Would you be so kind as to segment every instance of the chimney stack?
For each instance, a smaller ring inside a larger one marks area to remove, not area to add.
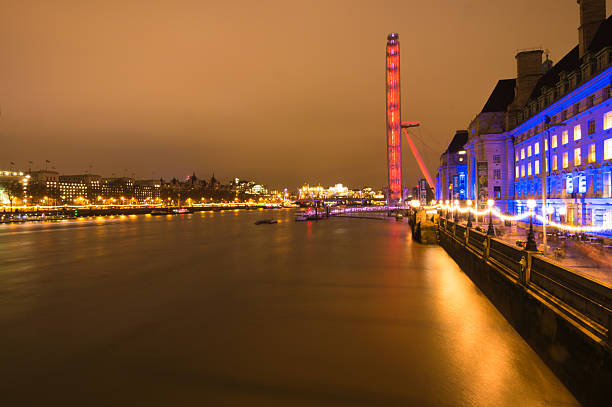
[[[523,51],[516,54],[517,66],[517,75],[514,100],[509,109],[512,110],[518,110],[522,109],[528,100],[535,86],[542,75],[542,60],[543,50],[531,50],[529,51]]]
[[[581,59],[586,52],[601,23],[606,19],[606,0],[576,0],[580,8],[580,27],[578,28],[579,34],[579,55]]]

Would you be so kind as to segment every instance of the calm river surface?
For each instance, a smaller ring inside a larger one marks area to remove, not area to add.
[[[441,248],[421,246],[412,242],[407,225],[388,221],[340,218],[310,223],[294,223],[292,210],[207,212],[173,217],[132,216],[56,223],[0,226],[0,397],[4,406],[42,405],[88,406],[92,405],[325,406],[329,405],[414,406],[573,406],[578,404],[568,391]],[[279,218],[280,224],[254,226],[253,221],[265,218]]]

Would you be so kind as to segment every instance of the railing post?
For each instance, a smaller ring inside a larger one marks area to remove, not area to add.
[[[533,253],[529,251],[525,251],[519,263],[521,267],[520,272],[520,281],[523,286],[527,287],[530,282],[530,278],[532,263],[532,259]]]
[[[468,246],[469,238],[470,229],[466,227],[465,234],[465,245]]]

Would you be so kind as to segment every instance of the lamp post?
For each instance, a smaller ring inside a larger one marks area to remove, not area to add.
[[[494,236],[494,230],[492,222],[492,209],[495,203],[494,200],[490,199],[488,200],[487,201],[487,205],[489,209],[489,223],[487,231],[487,235],[490,236]]]
[[[472,207],[472,201],[468,199],[467,204],[468,208],[468,212],[467,227],[470,228],[473,226],[472,221],[472,216],[471,209],[472,211],[471,205]]]
[[[527,236],[527,241],[525,247],[525,251],[537,251],[537,246],[534,235],[533,228],[533,211],[536,206],[535,200],[531,199],[527,203],[530,213],[530,223],[529,230]]]
[[[542,128],[541,155],[541,167],[542,189],[542,216],[543,220],[542,224],[543,238],[542,237],[543,245],[543,253],[546,254],[547,250],[547,245],[546,226],[549,220],[546,200],[547,198],[547,176],[546,165],[549,161],[549,157],[550,153],[547,154],[546,151],[550,152],[552,148],[548,142],[550,128],[560,126],[565,126],[566,123],[551,124],[551,119],[548,115],[544,115],[543,119]]]

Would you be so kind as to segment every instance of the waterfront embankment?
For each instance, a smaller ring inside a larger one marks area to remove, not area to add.
[[[573,272],[534,252],[522,250],[496,238],[444,219],[439,220],[439,243],[564,383],[585,406],[605,406],[612,398],[612,352],[611,348],[612,298],[612,287],[604,283]]]
[[[128,215],[140,215],[149,214],[153,211],[161,209],[168,212],[168,216],[174,214],[176,210],[183,210],[187,213],[210,211],[237,210],[277,209],[283,206],[278,205],[250,205],[241,203],[231,204],[224,203],[202,206],[189,206],[185,207],[171,206],[134,206],[128,205],[97,207],[93,206],[89,207],[80,207],[74,206],[68,207],[36,208],[8,210],[7,209],[0,213],[0,224],[5,223],[14,223],[55,221],[81,218]]]

